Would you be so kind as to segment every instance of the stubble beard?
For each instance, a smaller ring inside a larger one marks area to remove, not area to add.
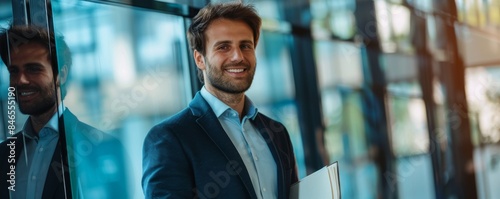
[[[207,60],[205,60],[207,64],[207,77],[206,77],[213,87],[223,92],[231,94],[240,94],[246,92],[250,87],[253,81],[255,70],[255,66],[252,71],[246,71],[250,73],[245,79],[244,83],[239,83],[239,84],[231,82],[231,80],[225,75],[223,70],[220,70],[215,67]],[[240,63],[238,64],[228,64],[221,67],[222,69],[230,66],[241,65],[245,66],[247,70],[251,69],[250,65],[246,63]]]
[[[56,105],[56,101],[55,90],[53,86],[49,86],[53,88],[45,89],[37,88],[38,91],[42,96],[37,99],[36,100],[35,98],[33,102],[19,102],[19,106],[20,112],[24,114],[37,116],[45,113],[55,106]]]

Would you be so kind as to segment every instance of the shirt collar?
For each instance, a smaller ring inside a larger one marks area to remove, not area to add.
[[[210,106],[218,118],[225,112],[229,110],[233,110],[233,109],[223,102],[206,90],[205,86],[204,85],[200,91],[200,92],[202,96],[207,102]],[[254,105],[252,101],[246,96],[245,97],[245,105],[244,109],[246,110],[246,116],[252,119],[253,120],[256,116],[258,112],[258,110]]]
[[[257,115],[258,111],[258,110],[254,105],[252,101],[246,96],[245,97],[245,105],[244,109],[248,111],[245,112],[247,113],[246,116],[252,119],[253,121]]]
[[[52,130],[47,132],[50,132],[59,133],[59,118],[63,113],[66,109],[66,107],[61,103],[60,103],[56,112],[40,131],[38,136],[36,134],[32,126],[31,121],[29,118],[26,122],[23,127],[23,134],[27,137],[31,139],[35,139],[36,137],[44,137],[49,135],[49,133],[42,133],[42,130],[45,128]]]

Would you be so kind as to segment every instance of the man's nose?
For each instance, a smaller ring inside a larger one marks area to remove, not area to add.
[[[241,50],[242,49],[236,48],[235,47],[232,53],[231,61],[234,62],[239,62],[243,60],[243,54]]]
[[[19,85],[26,85],[30,83],[29,79],[27,75],[21,72],[17,75],[17,78],[15,80],[16,84]]]

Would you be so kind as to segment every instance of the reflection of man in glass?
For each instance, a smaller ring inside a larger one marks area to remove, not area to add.
[[[261,20],[252,6],[243,5],[238,3],[208,5],[195,16],[189,29],[188,36],[194,52],[194,58],[199,71],[199,78],[205,84],[186,109],[152,128],[145,140],[143,154],[143,177],[142,185],[147,198],[192,198],[196,196],[200,198],[288,198],[290,185],[298,180],[294,154],[288,133],[283,125],[261,114],[245,94],[252,82],[256,67],[255,49],[259,36]]]
[[[31,26],[12,26],[0,32],[0,51],[1,57],[8,69],[10,76],[10,86],[15,88],[16,100],[21,112],[30,116],[21,132],[15,135],[15,147],[8,146],[12,140],[7,140],[0,144],[1,171],[0,184],[0,198],[19,198],[65,198],[70,195],[77,196],[83,195],[83,191],[76,191],[77,187],[81,187],[94,182],[100,182],[99,185],[106,186],[98,176],[92,177],[100,180],[91,180],[75,176],[76,171],[86,165],[99,161],[100,157],[107,156],[118,156],[112,152],[97,154],[104,151],[102,147],[118,147],[119,143],[100,131],[79,121],[61,102],[61,92],[64,99],[64,91],[71,64],[71,55],[68,47],[61,36],[55,36],[42,28]],[[6,188],[13,185],[5,179],[11,176],[4,175],[12,170],[15,170],[15,191],[10,191]],[[60,62],[61,68],[59,71],[54,61],[56,57],[56,46],[57,42],[58,55],[63,57]],[[69,177],[68,170],[72,173],[71,178],[73,191],[69,192],[70,184],[64,183]],[[15,148],[15,162],[7,162],[7,158]],[[59,132],[64,122],[67,146],[64,145],[64,136]],[[68,162],[62,151],[67,151],[70,168],[64,166],[63,162]],[[98,166],[88,173],[95,176]]]

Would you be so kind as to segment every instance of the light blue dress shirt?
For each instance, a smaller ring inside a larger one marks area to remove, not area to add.
[[[233,109],[208,92],[204,86],[200,92],[202,96],[208,103],[214,112],[223,128],[238,151],[247,169],[257,196],[260,199],[270,199],[277,198],[277,168],[276,163],[268,146],[265,140],[260,133],[249,120],[254,120],[258,112],[251,101],[245,96],[245,105],[244,109],[246,114],[240,121],[238,112]]]
[[[24,126],[22,131],[25,144],[16,165],[16,191],[11,192],[11,198],[34,199],[41,199],[42,197],[43,191],[48,170],[59,138],[58,123],[59,115],[60,117],[64,111],[59,111],[59,114],[54,114],[45,126],[40,131],[37,136],[32,126],[31,121],[29,118]],[[60,105],[58,110],[64,110],[64,106]]]

